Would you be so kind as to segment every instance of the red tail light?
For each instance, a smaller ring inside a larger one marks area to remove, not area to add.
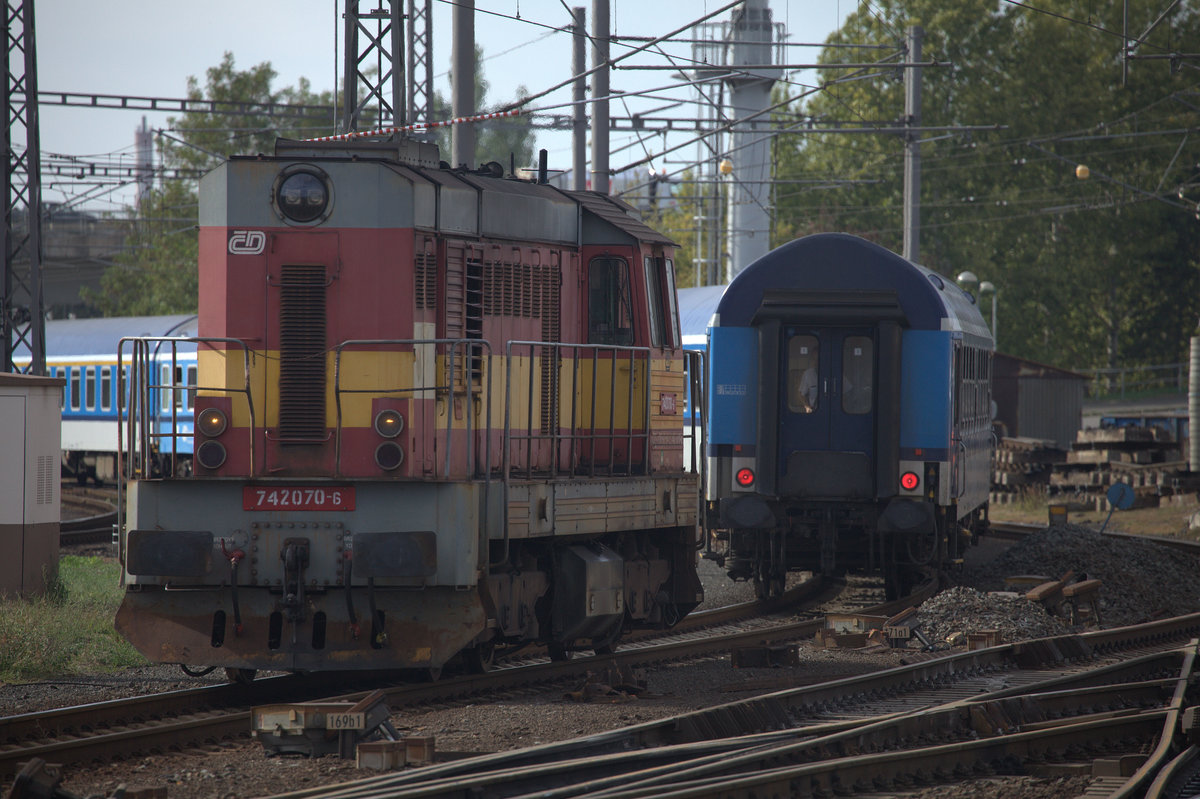
[[[748,487],[754,484],[755,479],[755,475],[752,469],[748,468],[743,468],[737,471],[736,478],[737,484],[743,487]]]
[[[909,471],[900,476],[900,484],[903,489],[908,491],[912,491],[918,488],[920,481],[919,476],[914,472]]]

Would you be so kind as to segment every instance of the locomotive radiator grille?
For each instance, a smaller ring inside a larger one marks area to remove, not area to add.
[[[326,327],[325,268],[321,265],[284,265],[281,276],[280,329],[280,400],[279,437],[286,443],[322,441],[326,438],[325,415],[325,349]]]

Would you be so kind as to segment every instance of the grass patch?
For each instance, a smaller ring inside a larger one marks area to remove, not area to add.
[[[0,681],[19,682],[66,675],[110,672],[148,662],[114,630],[113,620],[124,590],[119,584],[120,566],[114,561],[96,557],[68,556],[60,558],[58,578],[44,596],[30,599],[0,598]]]

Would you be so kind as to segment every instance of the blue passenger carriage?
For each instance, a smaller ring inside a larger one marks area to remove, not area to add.
[[[865,240],[845,234],[819,234],[788,243],[747,266],[722,293],[709,327],[708,522],[717,539],[715,553],[733,579],[753,579],[761,596],[781,592],[788,570],[833,574],[862,570],[882,571],[890,594],[902,593],[923,568],[946,566],[961,558],[965,546],[986,528],[992,434],[990,384],[993,341],[971,295],[936,273]]]

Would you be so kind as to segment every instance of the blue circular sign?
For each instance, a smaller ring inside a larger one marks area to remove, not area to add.
[[[1135,493],[1133,489],[1128,483],[1118,482],[1111,485],[1107,492],[1107,497],[1108,501],[1113,508],[1123,510],[1129,509],[1132,505],[1135,498]]]

